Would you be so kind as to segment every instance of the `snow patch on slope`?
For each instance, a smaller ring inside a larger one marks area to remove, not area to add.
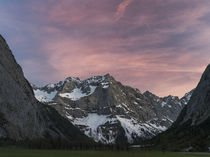
[[[163,101],[161,104],[162,107],[164,107],[167,103]]]
[[[34,93],[37,100],[41,102],[51,102],[53,98],[54,98],[57,93],[57,91],[53,91],[49,93],[48,92],[37,89],[33,91],[35,92]]]
[[[114,143],[116,139],[110,138],[107,139],[107,138],[103,136],[102,131],[100,126],[101,126],[108,122],[111,124],[116,122],[117,119],[115,118],[110,118],[110,116],[108,115],[99,115],[95,113],[89,113],[88,116],[81,118],[77,118],[73,119],[70,115],[69,119],[71,120],[74,125],[81,126],[85,126],[85,128],[83,130],[84,134],[90,137],[94,138],[95,141],[98,142],[100,141],[103,142],[105,141],[105,143]]]
[[[101,85],[102,85],[104,89],[109,88],[109,82],[102,82]]]
[[[88,86],[90,87],[90,91],[87,95],[87,93],[83,93],[82,89],[80,88],[76,88],[70,93],[63,93],[59,94],[59,96],[70,99],[73,101],[76,101],[82,98],[83,97],[85,97],[91,95],[93,92],[94,94],[94,92],[97,87],[98,86]]]
[[[154,132],[156,131],[161,132],[167,129],[166,127],[158,126],[154,125],[156,124],[148,123],[140,123],[136,121],[136,120],[132,118],[128,119],[120,116],[116,116],[119,121],[120,121],[121,125],[122,126],[124,130],[129,143],[130,143],[134,142],[134,138],[136,137],[140,137],[146,139],[148,138],[145,132],[147,132],[154,136],[155,135]]]
[[[107,118],[109,117],[105,115],[99,115],[95,113],[91,113],[86,117],[80,118],[76,118],[73,123],[77,125],[85,125],[91,128],[93,130],[91,131],[96,131],[99,126],[104,124],[111,119]]]

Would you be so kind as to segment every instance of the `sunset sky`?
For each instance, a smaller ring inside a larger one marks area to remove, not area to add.
[[[94,75],[102,75],[109,73],[114,76],[116,80],[121,81],[123,84],[138,88],[143,92],[148,90],[159,96],[176,95],[180,97],[196,86],[205,68],[210,62],[210,0],[0,0],[0,32],[6,39],[18,62],[22,67],[26,77],[29,81],[40,86],[49,83],[54,83],[70,76],[77,77],[84,79]]]

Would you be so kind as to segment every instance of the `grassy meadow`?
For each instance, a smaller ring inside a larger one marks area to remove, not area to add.
[[[0,148],[0,157],[203,157],[208,156],[210,157],[210,154],[204,153],[203,155],[202,153],[198,154],[195,153],[191,154],[187,153],[167,152],[147,152],[138,150],[122,151],[75,151],[55,150],[34,150],[18,149],[10,148],[12,149],[6,148]]]

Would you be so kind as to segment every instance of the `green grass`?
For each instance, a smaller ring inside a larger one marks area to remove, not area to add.
[[[186,154],[182,153],[164,152],[166,153],[158,152],[147,152],[135,150],[129,151],[70,151],[50,150],[32,150],[16,149],[10,148],[12,149],[6,148],[0,148],[0,157],[201,157],[210,156],[210,153],[209,155],[201,154]]]

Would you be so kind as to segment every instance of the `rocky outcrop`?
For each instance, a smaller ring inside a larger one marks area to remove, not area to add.
[[[17,63],[14,57],[5,40],[0,35],[0,139],[8,139],[16,141],[24,140],[28,140],[47,139],[51,140],[59,138],[60,139],[64,139],[70,141],[83,140],[87,140],[89,139],[85,136],[67,120],[58,114],[56,110],[49,106],[45,105],[41,103],[35,99],[33,91],[28,81],[24,78],[23,72],[21,68]]]
[[[74,78],[70,77],[56,84],[49,84],[44,87],[40,87],[40,88],[33,86],[36,98],[41,101],[54,107],[62,116],[66,117],[76,126],[88,136],[93,138],[95,141],[99,141],[105,143],[118,143],[127,142],[132,143],[150,138],[167,129],[176,119],[183,107],[184,107],[190,96],[179,99],[178,97],[170,96],[161,98],[149,92],[142,93],[137,89],[122,85],[121,83],[117,81],[111,76],[109,74],[102,76],[95,76],[85,80],[81,80],[78,78]]]

